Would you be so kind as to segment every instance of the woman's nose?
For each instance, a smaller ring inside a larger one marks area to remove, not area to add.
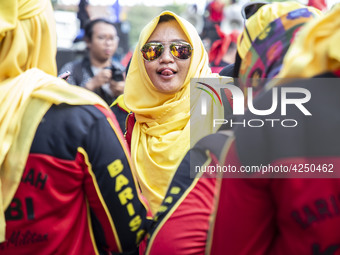
[[[174,62],[174,58],[170,51],[170,50],[167,46],[164,50],[164,51],[160,57],[160,62]]]

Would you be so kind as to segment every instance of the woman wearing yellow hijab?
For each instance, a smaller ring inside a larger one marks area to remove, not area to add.
[[[124,95],[125,105],[135,114],[136,122],[132,130],[131,149],[132,159],[136,169],[136,175],[141,187],[142,192],[149,202],[152,212],[155,213],[163,199],[171,179],[179,164],[190,147],[190,142],[194,143],[201,137],[217,130],[212,123],[213,118],[223,118],[223,107],[219,107],[214,104],[208,106],[210,111],[205,120],[198,123],[192,117],[194,112],[200,109],[200,99],[202,91],[194,88],[190,93],[190,78],[218,77],[211,72],[209,66],[208,55],[196,30],[189,22],[169,11],[165,11],[151,21],[141,32],[138,44],[133,55],[126,80]],[[190,133],[190,124],[197,129],[192,128]],[[226,78],[220,82],[228,82]]]
[[[117,123],[109,108],[98,96],[84,89],[70,85],[56,77],[56,34],[52,8],[50,0],[10,0],[0,2],[0,177],[0,246],[1,254],[98,254],[103,251],[114,251],[119,252],[136,247],[144,232],[146,211],[138,196],[130,168],[127,149]],[[97,244],[99,228],[100,236],[106,238]],[[124,186],[115,185],[118,179],[124,182]]]

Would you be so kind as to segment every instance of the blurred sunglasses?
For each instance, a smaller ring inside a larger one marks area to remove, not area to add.
[[[165,48],[163,44],[158,42],[150,42],[152,43],[147,43],[142,47],[141,51],[143,58],[147,61],[153,61],[160,57],[164,51],[164,47]],[[169,48],[171,53],[175,58],[183,60],[188,59],[191,57],[193,49],[191,45],[189,43],[183,42],[175,42],[170,44]]]
[[[251,38],[248,30],[246,26],[246,20],[250,18],[253,15],[263,6],[269,3],[267,2],[262,1],[259,1],[255,2],[251,2],[247,3],[242,7],[241,14],[244,20],[244,24],[245,30],[248,36],[250,41],[251,41]]]

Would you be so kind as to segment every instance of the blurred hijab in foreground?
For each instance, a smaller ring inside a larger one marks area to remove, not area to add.
[[[71,105],[88,104],[100,104],[107,107],[103,101],[95,95],[75,86],[71,86],[64,81],[56,77],[57,71],[55,58],[56,54],[56,34],[54,16],[50,0],[1,0],[0,6],[0,134],[0,243],[4,241],[6,226],[4,212],[9,205],[19,185],[36,129],[44,115],[52,104],[66,103]]]
[[[340,69],[340,49],[339,45],[340,39],[340,4],[336,4],[326,15],[306,25],[301,31],[287,53],[283,61],[283,67],[277,77],[282,78],[307,78],[322,74],[330,71],[332,72]]]
[[[319,18],[323,13],[314,7],[308,7],[299,3],[291,1],[286,2],[275,2],[264,5],[254,14],[247,20],[246,25],[250,35],[248,35],[245,29],[238,39],[238,50],[239,54],[242,59],[239,72],[239,82],[240,86],[243,90],[247,87],[253,87],[254,96],[262,89],[266,81],[275,77],[281,70],[284,57],[299,31],[308,23],[315,19]],[[265,78],[264,81],[260,79]]]

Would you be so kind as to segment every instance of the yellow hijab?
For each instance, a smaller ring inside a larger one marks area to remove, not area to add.
[[[214,105],[210,106],[210,111],[205,122],[201,122],[196,131],[190,134],[190,121],[192,126],[195,120],[189,119],[194,111],[198,111],[201,91],[197,89],[195,94],[190,93],[190,79],[202,77],[217,77],[217,75],[212,73],[209,67],[208,55],[196,30],[189,22],[169,11],[165,11],[151,21],[141,32],[138,44],[133,55],[126,80],[124,95],[125,104],[131,111],[135,113],[136,123],[133,130],[131,144],[131,154],[136,170],[136,175],[141,187],[143,194],[149,202],[152,212],[155,213],[163,199],[169,184],[179,164],[188,150],[190,145],[190,139],[193,144],[200,138],[209,133],[215,132],[217,128],[213,128],[212,121],[213,118],[223,118],[223,109]],[[190,59],[191,63],[185,80],[182,89],[176,93],[171,95],[162,93],[156,90],[148,76],[144,65],[144,61],[140,51],[156,27],[160,17],[166,14],[173,16],[183,30],[193,48],[193,53]]]
[[[251,38],[249,38],[245,30],[240,34],[238,38],[237,45],[238,53],[243,60],[250,48],[252,43],[268,25],[270,23],[282,16],[294,10],[302,8],[306,8],[317,16],[323,15],[321,11],[313,7],[306,6],[297,2],[291,1],[287,1],[285,2],[277,2],[269,3],[263,6],[253,15],[246,21],[246,25]]]
[[[56,51],[56,33],[52,6],[49,0],[8,0],[0,2],[0,126],[0,243],[5,241],[5,232],[6,224],[4,214],[12,199],[20,182],[35,132],[43,116],[52,104],[68,103],[73,105],[86,104],[99,104],[108,107],[99,97],[79,87],[69,85],[64,81],[56,77],[57,71],[55,59]]]
[[[283,67],[277,77],[280,78],[306,78],[318,75],[328,71],[340,70],[340,50],[339,46],[340,38],[340,21],[339,17],[340,13],[340,4],[337,4],[324,16],[307,24],[300,32],[297,36],[294,42],[288,51],[283,62]]]

